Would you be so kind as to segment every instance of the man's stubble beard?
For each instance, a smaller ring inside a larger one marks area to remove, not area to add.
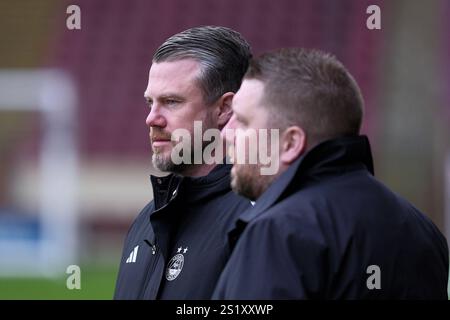
[[[171,157],[173,148],[179,142],[172,142],[172,144],[170,152],[160,153],[156,151],[158,150],[153,150],[152,161],[154,167],[163,172],[168,172],[183,175],[190,167],[194,166],[194,158],[195,152],[201,153],[201,158],[203,163],[203,152],[206,146],[212,142],[202,140],[202,144],[201,149],[195,151],[195,145],[193,139],[191,140],[190,157],[190,163],[184,163],[176,164],[173,162]],[[206,131],[207,129],[214,128],[211,124],[212,124],[211,114],[208,114],[202,124],[203,131]],[[183,157],[183,152],[181,150],[180,157]],[[192,132],[191,133],[191,137],[194,138]],[[203,132],[202,131],[202,135],[201,140],[203,136]]]
[[[152,163],[154,167],[163,172],[172,172],[172,170],[176,170],[176,166],[171,160],[171,149],[169,153],[162,148],[161,149],[163,150],[159,150],[159,148],[155,148],[155,150],[152,146]],[[152,128],[150,136],[154,136],[165,139],[170,139],[171,135],[162,129],[156,128]],[[173,150],[174,142],[171,142]],[[152,137],[149,142],[152,143]]]
[[[253,164],[237,165],[235,164],[231,174],[231,187],[233,191],[242,196],[250,200],[255,201],[264,193],[276,177],[276,175],[261,175],[260,168],[261,170],[261,165]]]
[[[191,142],[190,159],[189,163],[185,163],[175,164],[172,160],[171,156],[174,145],[172,145],[170,152],[160,153],[153,151],[152,160],[153,166],[159,170],[163,172],[167,172],[179,174],[181,175],[194,165],[200,165],[198,164],[194,164],[194,153],[196,152],[201,153],[202,157],[201,158],[203,164],[203,151],[208,144],[209,146],[210,142],[205,140],[202,144],[201,149],[196,150],[194,147],[193,142]],[[183,149],[180,152],[180,157],[183,157]]]
[[[153,149],[152,162],[154,167],[163,172],[168,172],[179,173],[183,171],[184,171],[185,164],[174,164],[171,159],[171,151],[169,152],[164,153],[160,153],[154,150]],[[172,148],[173,150],[173,145]]]

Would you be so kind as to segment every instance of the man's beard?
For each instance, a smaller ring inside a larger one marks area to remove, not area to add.
[[[174,165],[170,158],[170,152],[167,156],[167,152],[159,151],[158,148],[152,148],[152,153],[153,151],[152,160],[153,166],[158,169],[164,172],[172,171]],[[153,141],[158,139],[169,140],[171,139],[171,134],[160,129],[156,128],[152,128],[150,134],[150,142],[153,143]]]
[[[190,156],[187,164],[183,162],[178,164],[177,164],[172,161],[172,153],[174,147],[178,142],[173,141],[170,150],[165,150],[165,152],[158,152],[158,150],[153,149],[152,162],[154,167],[163,172],[169,172],[179,174],[183,174],[186,170],[194,165],[199,165],[194,163],[195,153],[199,153],[203,164],[203,152],[206,147],[212,142],[208,141],[202,141],[202,144],[200,148],[196,147],[194,141],[190,141]],[[183,158],[183,149],[179,153],[179,157]],[[161,136],[167,137],[169,136],[165,133]]]
[[[183,171],[184,171],[186,165],[182,163],[180,164],[174,164],[171,159],[171,155],[170,154],[168,155],[164,153],[158,153],[154,151],[152,157],[152,162],[154,167],[163,172],[168,172],[179,173]]]
[[[231,186],[232,190],[240,195],[253,201],[257,200],[261,195],[266,190],[276,177],[275,175],[261,175],[260,168],[261,170],[261,165],[255,164],[235,164],[231,173]]]
[[[202,164],[203,162],[203,152],[206,146],[207,146],[211,143],[208,141],[203,141],[200,149],[195,149],[195,146],[191,142],[190,156],[189,163],[185,163],[175,164],[172,160],[171,155],[173,148],[168,152],[164,153],[160,153],[153,151],[152,162],[155,167],[161,171],[174,173],[181,174],[186,171],[186,169],[194,165],[194,158],[195,152],[202,154]],[[180,151],[180,157],[184,156],[183,155],[183,150]]]

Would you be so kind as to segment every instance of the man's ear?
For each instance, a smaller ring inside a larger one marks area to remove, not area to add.
[[[286,129],[282,135],[281,141],[280,154],[280,161],[282,164],[289,165],[299,158],[306,150],[306,135],[305,131],[301,128],[297,126],[291,126]]]
[[[221,131],[222,129],[230,119],[233,113],[232,108],[232,100],[234,96],[234,92],[228,92],[224,94],[223,94],[219,100],[218,99],[218,104],[216,110],[215,109],[218,127]]]

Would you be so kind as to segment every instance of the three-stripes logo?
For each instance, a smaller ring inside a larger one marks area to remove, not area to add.
[[[135,247],[134,247],[133,251],[130,254],[126,261],[126,263],[135,263],[136,261],[138,251],[139,247],[139,245]]]

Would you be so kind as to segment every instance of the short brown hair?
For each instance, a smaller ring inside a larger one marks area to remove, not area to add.
[[[200,64],[202,69],[199,81],[200,86],[202,89],[206,104],[212,104],[226,92],[236,92],[240,87],[243,76],[247,69],[249,60],[252,55],[250,46],[240,33],[229,28],[218,26],[201,26],[186,30],[172,36],[168,39],[158,48],[153,57],[153,62],[174,61],[189,58],[197,60]]]
[[[312,50],[291,48],[292,49],[282,49],[264,54],[251,60],[245,78],[261,80],[264,84],[264,94],[265,104],[270,110],[272,124],[282,129],[292,125],[299,125],[307,134],[310,146],[326,140],[348,135],[358,135],[361,127],[364,104],[360,90],[356,82],[343,65],[333,55],[316,50]]]

